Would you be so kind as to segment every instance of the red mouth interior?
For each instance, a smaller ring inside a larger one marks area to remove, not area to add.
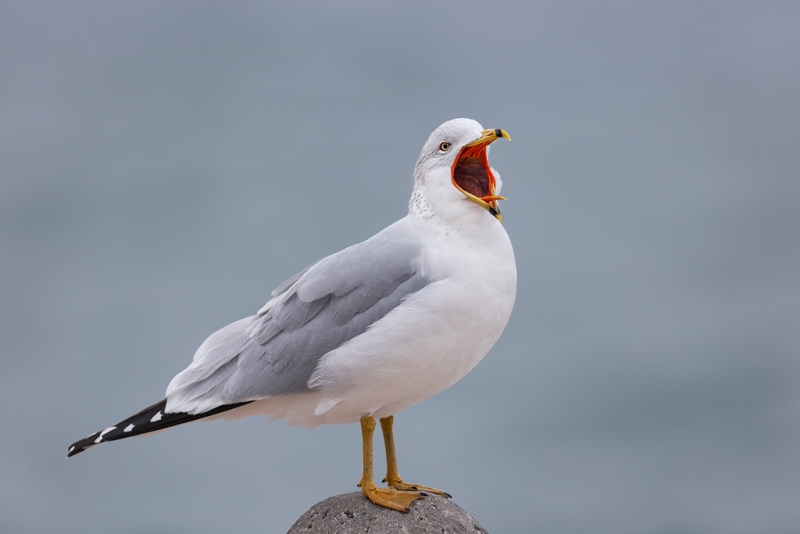
[[[464,147],[461,151],[452,168],[452,178],[454,183],[461,189],[479,198],[483,198],[493,194],[494,188],[494,178],[489,169],[486,153],[487,145],[478,145],[470,147]]]

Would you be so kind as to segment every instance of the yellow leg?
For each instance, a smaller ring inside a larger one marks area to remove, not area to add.
[[[414,501],[423,497],[423,493],[419,491],[405,491],[390,487],[384,488],[377,488],[374,482],[373,471],[373,435],[376,424],[374,418],[368,415],[361,418],[361,422],[363,446],[363,472],[361,481],[359,485],[364,496],[374,503],[388,508],[403,512],[408,512],[410,504]]]
[[[434,493],[449,498],[452,496],[447,493],[437,489],[425,486],[414,484],[410,484],[403,482],[398,472],[396,454],[393,436],[393,415],[380,419],[384,440],[387,464],[387,474],[384,481],[390,486],[398,490],[409,491],[418,491]]]

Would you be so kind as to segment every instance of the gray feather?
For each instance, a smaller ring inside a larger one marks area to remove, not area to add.
[[[285,281],[277,287],[271,292],[271,296],[275,297],[283,293],[289,289],[293,285],[312,267],[317,264],[321,260],[318,260],[290,278]]]
[[[364,332],[373,324],[399,305],[409,295],[425,287],[429,281],[418,272],[420,246],[401,239],[391,226],[371,239],[323,259],[283,283],[273,293],[278,299],[261,314],[232,324],[211,336],[198,351],[192,365],[175,378],[168,389],[168,411],[204,412],[219,405],[306,392],[309,379],[324,355]]]

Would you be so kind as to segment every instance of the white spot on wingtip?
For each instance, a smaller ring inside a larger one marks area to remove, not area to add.
[[[162,416],[162,415],[161,411],[159,411],[151,418],[150,422],[157,422],[161,420]]]
[[[134,425],[133,424],[129,424],[123,431],[124,432],[130,432],[134,427]]]
[[[74,445],[72,446],[68,449],[68,453],[70,453],[75,450],[75,446]]]
[[[115,429],[116,427],[117,426],[113,426],[107,428],[103,430],[95,440],[94,443],[97,444],[101,442],[102,441],[105,434]]]

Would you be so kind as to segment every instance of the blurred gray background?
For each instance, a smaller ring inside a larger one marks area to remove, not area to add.
[[[516,250],[520,278],[516,309],[504,335],[481,365],[450,390],[399,415],[396,426],[401,472],[406,479],[446,489],[492,533],[797,533],[800,529],[800,10],[798,2],[469,2],[387,3],[1,2],[0,19],[0,532],[247,533],[284,532],[312,503],[354,489],[360,477],[360,430],[355,425],[307,430],[261,419],[189,425],[151,438],[120,441],[65,460],[67,445],[162,398],[169,379],[188,364],[197,346],[215,329],[258,310],[274,286],[318,258],[366,238],[405,214],[416,156],[429,133],[444,120],[464,116],[510,131],[514,142],[495,145],[491,161],[505,180],[504,222]]]

